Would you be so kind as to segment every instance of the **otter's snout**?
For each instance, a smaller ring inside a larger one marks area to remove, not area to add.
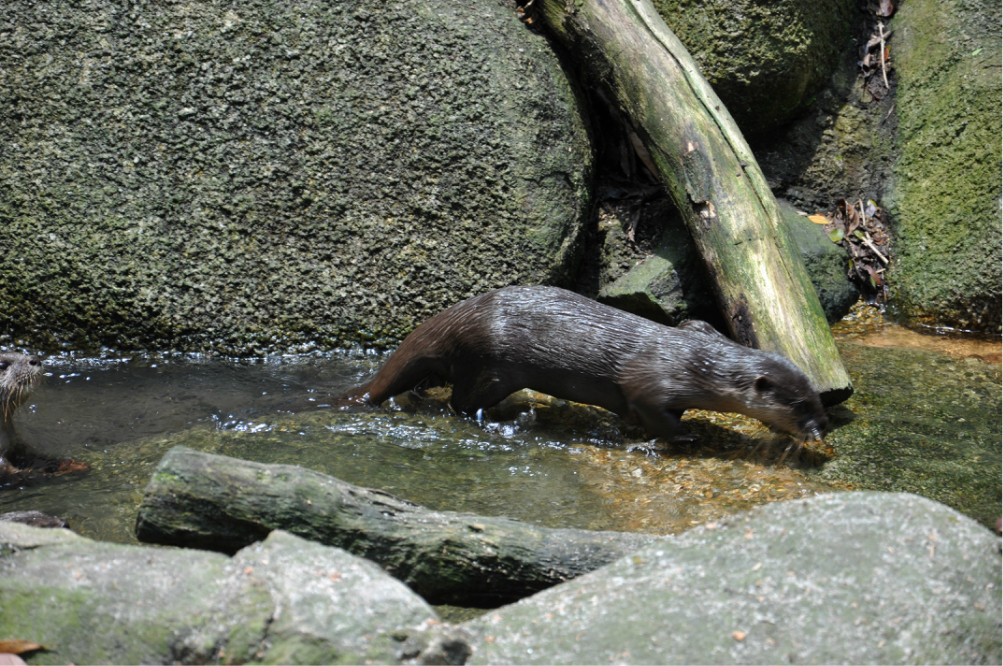
[[[13,411],[23,403],[37,384],[41,375],[42,365],[40,360],[37,356],[12,353],[1,353],[0,358],[0,405],[3,419],[8,419]]]

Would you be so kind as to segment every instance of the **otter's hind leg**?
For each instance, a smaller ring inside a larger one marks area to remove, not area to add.
[[[679,432],[682,411],[665,409],[659,405],[640,400],[641,401],[631,401],[629,405],[629,412],[630,418],[637,421],[650,436],[671,439]]]
[[[453,386],[450,404],[456,412],[469,415],[475,414],[478,410],[491,408],[512,393],[522,387],[513,387],[512,382],[505,378],[504,374],[489,367],[476,369],[458,368],[454,366],[453,375]]]

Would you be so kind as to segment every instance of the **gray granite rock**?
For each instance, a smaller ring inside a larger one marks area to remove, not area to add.
[[[76,4],[11,0],[0,16],[0,226],[0,297],[8,314],[3,332],[31,347],[55,346],[172,349],[251,355],[347,345],[391,346],[427,317],[460,300],[506,284],[565,282],[576,264],[588,208],[593,153],[576,95],[547,39],[524,26],[507,2],[400,1],[332,2],[325,0],[121,4],[110,0]]]
[[[376,566],[339,549],[318,545],[280,531],[230,557],[197,550],[141,547],[91,541],[65,530],[45,530],[12,523],[0,523],[0,635],[43,644],[48,649],[27,655],[28,663],[328,663],[359,663],[368,659],[384,663],[400,661],[406,640],[437,616],[427,604]]]
[[[604,568],[462,625],[431,646],[465,641],[473,651],[468,663],[491,664],[536,663],[999,663],[1001,656],[1000,539],[978,524],[946,506],[911,494],[855,493],[830,495],[772,505],[716,525],[697,528],[669,544],[647,547]]]

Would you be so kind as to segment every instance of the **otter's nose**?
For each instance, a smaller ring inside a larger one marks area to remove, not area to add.
[[[32,366],[36,366],[40,365],[40,360],[35,356],[33,355],[28,357],[28,364]]]

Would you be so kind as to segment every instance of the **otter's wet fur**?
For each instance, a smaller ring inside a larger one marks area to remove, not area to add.
[[[427,320],[411,333],[371,380],[342,397],[349,402],[377,404],[411,389],[453,383],[451,406],[465,415],[492,407],[514,391],[527,388],[567,400],[600,406],[642,426],[653,437],[675,436],[682,413],[690,408],[741,413],[758,419],[773,428],[803,437],[820,438],[828,423],[818,393],[804,373],[781,355],[737,345],[704,322],[690,321],[675,329],[596,302],[569,291],[552,287],[507,287],[463,301]]]
[[[29,397],[40,381],[42,364],[36,356],[5,352],[0,354],[0,477],[18,470],[10,463],[11,455],[22,453],[14,428],[13,417],[15,412]]]

